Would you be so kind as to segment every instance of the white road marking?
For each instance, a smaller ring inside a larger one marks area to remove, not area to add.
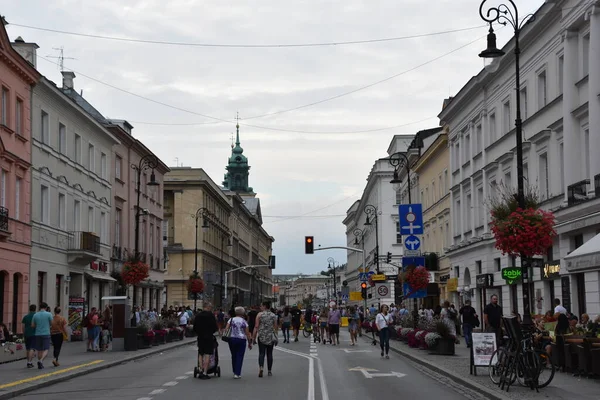
[[[324,371],[321,360],[315,355],[308,355],[304,353],[282,348],[276,348],[279,350],[284,352],[302,357],[309,359],[309,370],[315,371],[313,366],[314,360],[317,360],[319,372],[319,383],[321,391],[321,400],[329,400],[328,392],[325,380]],[[311,374],[309,377],[309,389],[311,388],[311,379],[312,381],[312,392],[309,390],[308,396],[308,400],[315,400],[314,385],[314,374]]]
[[[344,349],[340,349],[338,350],[343,351],[347,353],[360,353],[373,352],[370,350],[356,350]]]
[[[152,400],[152,398],[150,397],[143,397],[141,398],[136,399],[138,400]]]
[[[194,371],[190,371],[185,373],[187,375],[191,375],[195,372]]]
[[[360,367],[356,367],[348,370],[351,371],[360,371],[366,379],[371,379],[375,377],[394,377],[401,378],[407,375],[402,373],[392,371],[389,373],[369,372],[372,371],[379,371],[375,369],[373,369]]]
[[[170,386],[170,387],[174,386],[178,384],[179,383],[175,381],[171,381],[171,382],[164,383],[163,386]]]
[[[154,390],[148,394],[152,395],[155,395],[163,393],[167,390],[165,389],[156,389]]]
[[[174,379],[178,380],[182,380],[190,378],[189,377],[189,375],[182,375],[184,376],[179,376]]]

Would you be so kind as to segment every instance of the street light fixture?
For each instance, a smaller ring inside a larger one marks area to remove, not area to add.
[[[136,185],[137,195],[135,219],[134,257],[136,261],[140,261],[139,244],[139,227],[141,215],[146,214],[140,208],[141,182],[141,175],[143,171],[151,169],[150,182],[146,183],[147,186],[158,186],[161,184],[156,181],[156,177],[154,171],[158,166],[159,162],[158,158],[153,154],[147,154],[140,159],[138,165],[131,164],[131,168],[135,170],[137,174],[137,183]]]
[[[389,164],[394,167],[394,171],[393,178],[390,182],[396,192],[400,189],[402,182],[400,178],[400,173],[402,168],[406,168],[407,180],[408,203],[412,205],[411,196],[410,164],[409,160],[406,154],[401,152],[397,152],[388,158]]]
[[[482,19],[491,25],[489,31],[487,38],[487,48],[478,55],[483,58],[497,58],[502,56],[506,53],[496,47],[496,36],[493,29],[493,23],[496,22],[504,26],[509,25],[513,27],[515,43],[514,51],[515,57],[516,113],[515,126],[517,169],[517,201],[520,208],[525,209],[523,150],[522,141],[523,132],[522,127],[520,89],[520,55],[521,51],[519,41],[522,28],[528,23],[532,22],[536,18],[532,13],[519,20],[519,12],[517,7],[513,0],[507,0],[511,7],[506,4],[501,4],[495,7],[490,7],[484,12],[485,4],[488,0],[483,0],[480,6],[479,12]],[[529,272],[527,267],[530,262],[526,256],[521,255],[522,288],[523,298],[523,325],[530,326],[534,323],[531,318],[528,276]]]
[[[367,215],[366,222],[363,224],[366,226],[371,226],[374,219],[375,224],[375,228],[376,248],[375,252],[376,270],[378,275],[380,273],[379,264],[379,249],[378,226],[378,215],[380,214],[378,210],[375,206],[369,204],[365,206],[364,211]]]

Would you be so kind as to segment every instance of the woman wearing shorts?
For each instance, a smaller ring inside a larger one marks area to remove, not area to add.
[[[349,322],[349,329],[351,341],[351,346],[353,346],[358,343],[357,342],[358,328],[359,320],[359,316],[354,306],[351,306],[349,312],[348,316]]]
[[[290,343],[289,340],[290,340],[290,336],[289,332],[291,327],[292,318],[289,307],[285,307],[284,312],[281,318],[281,325],[284,338],[284,342],[282,343]]]

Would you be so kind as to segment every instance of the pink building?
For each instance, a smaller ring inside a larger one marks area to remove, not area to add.
[[[148,280],[133,287],[128,294],[132,301],[132,305],[140,306],[144,309],[155,308],[159,310],[164,304],[164,275],[166,271],[163,253],[163,236],[162,232],[164,175],[170,169],[161,161],[141,142],[132,135],[133,126],[123,120],[107,120],[105,125],[119,140],[121,144],[113,146],[113,154],[114,166],[111,173],[113,187],[112,218],[113,223],[111,230],[113,249],[112,256],[113,270],[121,270],[124,261],[135,254],[135,220],[137,197],[137,169],[142,158],[156,160],[157,164],[153,171],[150,165],[143,163],[141,172],[140,191],[139,251],[142,258],[150,267],[150,275]],[[153,173],[157,186],[149,185]]]
[[[0,27],[0,188],[0,322],[4,323],[13,332],[22,332],[21,320],[28,307],[29,291],[31,243],[31,177],[30,173],[31,159],[31,122],[30,111],[32,86],[39,80],[40,74],[12,47],[3,22]],[[21,44],[26,45],[19,37],[14,45],[18,49]],[[37,46],[28,44],[34,52]]]

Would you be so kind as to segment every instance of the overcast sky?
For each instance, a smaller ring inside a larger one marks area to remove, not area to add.
[[[311,256],[304,255],[303,236],[314,235],[317,245],[345,245],[345,230],[342,221],[346,210],[361,194],[374,159],[384,156],[392,136],[437,126],[443,99],[454,94],[484,66],[477,54],[485,47],[487,29],[478,14],[480,1],[462,0],[392,0],[296,1],[254,0],[210,1],[176,0],[164,1],[0,0],[0,10],[11,25],[6,28],[12,41],[18,36],[38,44],[38,69],[50,79],[60,84],[61,79],[54,48],[64,47],[66,69],[76,71],[75,88],[107,117],[125,119],[134,125],[133,133],[170,166],[181,165],[204,168],[217,184],[221,184],[235,126],[234,116],[240,112],[242,146],[251,166],[250,184],[260,198],[266,230],[275,237],[274,252],[278,257],[278,273],[317,272],[326,267],[326,258],[332,256],[340,263],[346,262],[346,251],[319,252]],[[203,44],[250,45],[326,43],[402,37],[473,28],[458,32],[370,43],[304,47],[217,47],[156,44],[99,39],[20,27],[15,24],[94,35],[154,41]],[[332,100],[288,112],[276,113],[350,92],[397,75],[392,79]],[[518,0],[521,14],[535,11],[544,0]],[[508,28],[498,32],[500,46],[512,35]],[[348,133],[388,127],[397,127],[374,132]],[[124,91],[175,107],[154,103]]]

